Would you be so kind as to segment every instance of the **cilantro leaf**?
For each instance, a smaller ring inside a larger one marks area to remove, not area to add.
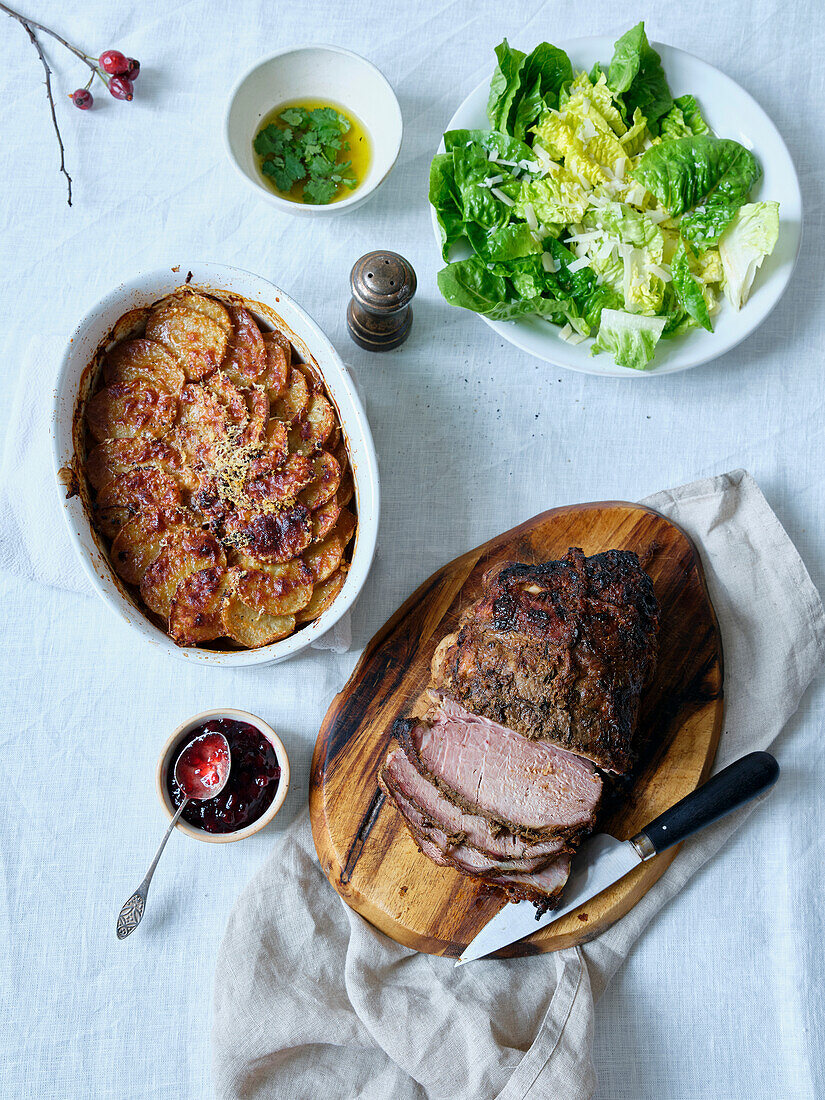
[[[268,158],[262,164],[263,172],[272,178],[277,188],[282,191],[289,191],[294,183],[305,177],[306,173],[303,165],[299,158],[292,152],[288,150],[282,155]]]
[[[337,190],[337,184],[329,180],[312,178],[304,185],[303,192],[303,196],[305,201],[312,204],[325,204],[330,202],[333,198]]]
[[[271,123],[256,135],[253,145],[255,152],[263,157],[269,154],[280,154],[288,146],[291,139],[291,131],[280,128]]]
[[[336,166],[334,162],[330,162],[325,156],[314,156],[308,163],[308,171],[311,177],[326,177],[331,175]]]
[[[306,125],[309,117],[309,112],[302,108],[288,108],[279,115],[280,120],[292,127],[302,127]]]

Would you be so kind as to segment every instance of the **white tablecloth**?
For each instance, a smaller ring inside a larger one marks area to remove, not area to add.
[[[21,27],[0,21],[0,91],[4,106],[0,166],[0,264],[4,277],[0,397],[8,411],[19,386],[51,387],[56,363],[23,380],[18,367],[32,336],[63,337],[95,299],[135,271],[197,257],[257,270],[286,289],[311,312],[350,362],[364,390],[379,456],[383,497],[379,554],[353,619],[353,651],[342,656],[314,652],[272,669],[209,671],[162,659],[134,639],[98,599],[2,574],[3,719],[0,729],[4,783],[0,827],[0,1093],[5,1097],[209,1097],[208,1035],[214,958],[232,901],[306,799],[310,751],[323,713],[369,637],[412,589],[445,560],[544,508],[581,500],[640,497],[655,490],[742,465],[752,472],[796,543],[820,591],[825,587],[825,326],[822,307],[824,17],[814,6],[753,2],[630,5],[433,0],[414,4],[215,2],[62,5],[55,0],[29,0],[29,12],[95,52],[114,44],[144,64],[132,105],[104,98],[86,115],[59,101],[76,206],[67,208],[36,57]],[[741,82],[774,117],[796,160],[806,205],[805,244],[791,289],[763,329],[721,361],[669,379],[605,380],[552,369],[503,345],[479,320],[446,307],[435,290],[436,257],[425,199],[429,158],[455,106],[490,68],[493,47],[505,33],[517,45],[597,33],[616,35],[644,15],[651,35],[701,55]],[[598,1006],[596,1044],[600,1100],[811,1099],[825,1095],[823,1000],[823,684],[818,682],[777,747],[784,778],[768,803],[650,927]],[[309,41],[338,43],[364,53],[382,68],[398,92],[405,121],[404,148],[390,182],[372,202],[345,219],[314,224],[282,217],[249,191],[224,159],[219,132],[228,89],[253,58],[287,44]],[[211,705],[238,706],[260,714],[280,730],[293,760],[294,785],[276,826],[240,845],[210,846],[174,836],[155,879],[144,924],[125,944],[113,935],[116,910],[140,880],[165,823],[152,786],[157,752],[172,725]],[[398,352],[374,357],[350,344],[344,323],[349,268],[359,254],[376,247],[396,248],[413,262],[420,278],[412,337]],[[58,91],[85,83],[80,66],[48,46]],[[31,485],[54,518],[53,535],[71,556],[51,484]]]

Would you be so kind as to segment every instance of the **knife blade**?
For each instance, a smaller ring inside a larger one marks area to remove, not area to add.
[[[737,760],[667,810],[628,841],[620,841],[608,834],[597,834],[583,844],[574,860],[569,878],[563,890],[561,907],[547,912],[537,920],[535,906],[529,901],[507,903],[473,939],[454,965],[459,966],[486,956],[554,923],[602,892],[644,862],[663,852],[769,789],[779,776],[779,767],[773,756],[765,752],[753,752]]]

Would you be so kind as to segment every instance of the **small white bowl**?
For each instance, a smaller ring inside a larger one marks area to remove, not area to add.
[[[353,52],[334,46],[307,46],[288,48],[257,62],[238,82],[231,96],[224,124],[225,144],[230,160],[251,186],[281,211],[299,217],[322,217],[342,214],[363,204],[387,178],[398,157],[402,140],[402,116],[396,96],[383,74],[370,62]],[[282,198],[265,185],[260,175],[252,145],[255,134],[264,116],[281,104],[302,99],[326,100],[353,113],[363,125],[370,139],[371,161],[367,176],[349,197],[324,205],[301,204]]]
[[[233,709],[217,709],[199,713],[180,725],[169,737],[161,752],[156,771],[156,786],[158,795],[164,808],[171,819],[176,811],[168,792],[166,782],[171,761],[178,747],[191,738],[191,734],[196,726],[213,719],[232,719],[250,724],[260,731],[273,746],[280,769],[279,785],[272,803],[261,817],[243,829],[228,833],[211,833],[194,826],[180,818],[175,827],[194,839],[214,843],[227,843],[241,840],[261,830],[274,818],[283,804],[289,789],[290,777],[289,761],[284,745],[273,729],[261,719],[245,711]]]
[[[374,555],[380,507],[377,459],[365,411],[346,368],[329,340],[304,310],[278,287],[254,274],[224,265],[207,263],[183,264],[146,273],[116,287],[85,315],[69,340],[57,381],[52,429],[53,459],[64,514],[72,542],[92,585],[110,608],[142,638],[179,659],[210,666],[249,666],[280,662],[302,650],[332,627],[354,603],[366,580]],[[94,531],[82,493],[66,498],[66,470],[76,470],[75,455],[83,453],[83,403],[92,381],[88,367],[102,341],[106,340],[118,319],[131,309],[150,304],[181,286],[185,281],[206,291],[240,297],[253,314],[287,332],[304,361],[315,360],[336,409],[347,443],[354,478],[358,525],[347,581],[330,607],[317,619],[272,645],[244,650],[180,647],[148,618],[110,566],[105,545]]]

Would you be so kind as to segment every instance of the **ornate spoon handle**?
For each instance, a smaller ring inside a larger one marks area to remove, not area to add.
[[[118,916],[116,929],[118,939],[124,939],[135,930],[143,917],[147,895],[152,878],[160,857],[169,838],[189,799],[185,798],[175,814],[161,842],[153,860],[144,878],[136,891],[124,904]]]

